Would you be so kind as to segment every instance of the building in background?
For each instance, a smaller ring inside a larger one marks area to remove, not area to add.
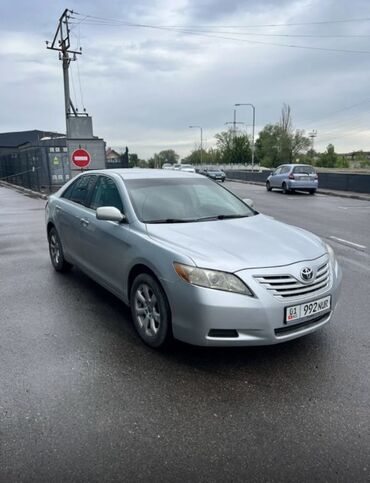
[[[129,152],[127,147],[125,148],[125,152],[121,154],[109,147],[106,152],[106,167],[111,169],[118,168],[128,168],[129,162]]]
[[[81,148],[88,149],[91,155],[91,163],[88,169],[105,168],[105,142],[101,139],[93,136],[89,125],[86,125],[87,133],[75,129],[73,138],[67,140],[65,134],[38,130],[23,131],[19,132],[0,133],[0,179],[38,191],[45,192],[52,192],[56,190],[73,176],[82,171],[72,166],[70,160],[73,150]]]

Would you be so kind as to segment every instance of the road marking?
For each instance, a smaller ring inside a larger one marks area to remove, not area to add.
[[[337,241],[347,245],[362,249],[366,249],[367,247],[350,241],[333,236],[329,236],[329,238]]]

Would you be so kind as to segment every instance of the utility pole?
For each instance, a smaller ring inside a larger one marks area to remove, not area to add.
[[[202,166],[203,162],[203,152],[202,154],[203,148],[203,130],[201,126],[196,125],[192,125],[188,127],[191,128],[199,128],[200,130],[200,163]]]
[[[317,135],[317,130],[313,130],[309,133],[309,137],[311,140],[311,150],[313,154],[314,151],[314,139]]]
[[[59,52],[59,59],[62,60],[64,86],[65,112],[67,132],[67,137],[69,137],[69,129],[68,118],[71,116],[80,116],[73,104],[70,96],[69,75],[69,67],[71,60],[76,61],[76,55],[82,55],[82,48],[76,51],[70,49],[70,31],[68,23],[69,19],[74,12],[66,8],[59,20],[57,29],[52,42],[46,41],[46,45],[47,49],[54,50]],[[88,115],[85,112],[81,115]]]
[[[239,103],[235,104],[235,107],[240,106],[248,106],[252,107],[253,113],[253,118],[252,137],[252,172],[254,171],[254,167],[255,151],[255,107],[253,104],[249,103]]]

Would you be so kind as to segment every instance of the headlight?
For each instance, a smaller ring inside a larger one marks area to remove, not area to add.
[[[174,263],[174,267],[176,272],[180,278],[189,283],[195,285],[208,288],[225,291],[243,294],[249,296],[253,296],[253,294],[249,288],[236,276],[226,272],[204,269],[196,267],[184,265],[178,263]]]

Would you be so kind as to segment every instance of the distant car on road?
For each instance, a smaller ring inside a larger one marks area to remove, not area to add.
[[[311,165],[297,164],[284,164],[275,169],[266,180],[266,187],[267,191],[271,191],[274,188],[282,189],[284,193],[294,192],[295,190],[306,191],[311,194],[315,193],[318,187],[318,176],[315,170]]]
[[[196,172],[194,166],[193,166],[190,164],[181,164],[180,166],[180,170],[185,172],[194,173]]]
[[[145,169],[110,169],[85,172],[74,178],[48,199],[45,213],[50,256],[54,269],[62,273],[75,265],[130,306],[135,329],[144,342],[153,347],[161,347],[173,337],[192,344],[211,346],[235,346],[277,344],[314,332],[330,320],[338,299],[342,273],[331,247],[315,235],[260,214],[230,191],[204,176],[180,171]]]
[[[200,170],[199,173],[204,175],[214,180],[224,182],[226,178],[226,174],[221,169],[213,168],[205,168],[207,169]]]
[[[162,169],[169,170],[169,169],[173,169],[173,164],[169,163],[165,163],[162,165]]]

